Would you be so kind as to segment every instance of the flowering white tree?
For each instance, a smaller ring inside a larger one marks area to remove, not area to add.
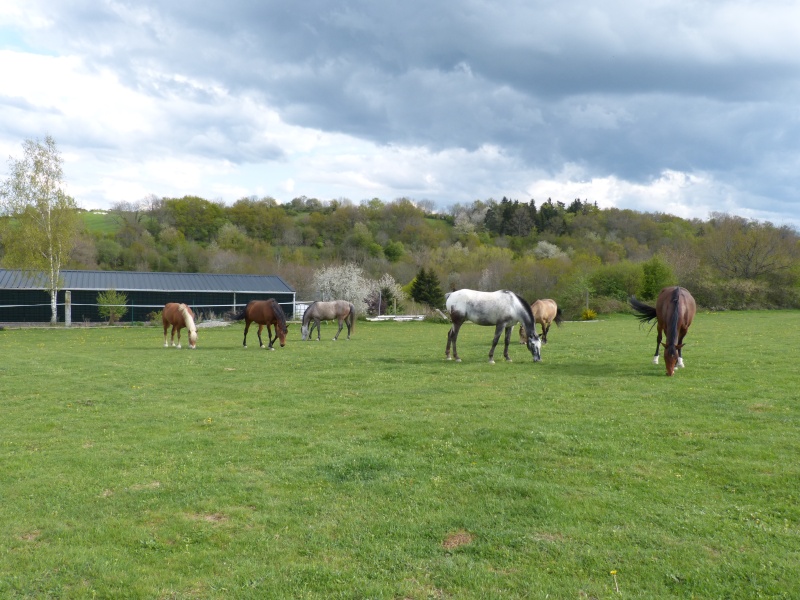
[[[366,309],[366,299],[373,289],[374,283],[365,276],[362,268],[353,263],[344,263],[346,264],[323,267],[314,272],[313,278],[314,286],[323,301],[340,300],[346,300],[355,306],[357,313],[363,313]]]
[[[388,290],[397,300],[403,300],[405,295],[400,285],[387,273],[377,280],[373,280],[366,277],[362,268],[352,262],[340,265],[324,267],[314,272],[313,278],[314,286],[323,301],[338,300],[345,300],[352,303],[356,308],[357,313],[366,313],[370,298],[382,290]]]

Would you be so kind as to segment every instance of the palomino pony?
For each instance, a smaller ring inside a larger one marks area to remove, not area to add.
[[[181,344],[180,340],[181,334],[180,330],[185,327],[188,331],[189,349],[195,349],[197,341],[197,331],[192,310],[186,304],[180,303],[166,303],[162,312],[162,319],[164,331],[164,347],[170,347],[167,338],[167,333],[170,326],[172,326],[171,337],[171,345],[181,349]],[[177,347],[175,344],[175,335],[177,331]]]
[[[541,341],[535,330],[535,322],[529,303],[513,292],[505,290],[490,292],[461,289],[446,295],[446,306],[452,322],[452,326],[448,333],[445,357],[450,361],[450,347],[452,343],[455,362],[460,362],[456,347],[457,338],[461,326],[467,319],[479,325],[495,326],[495,333],[489,355],[489,363],[494,364],[493,355],[501,333],[505,328],[505,337],[504,358],[510,362],[508,351],[509,342],[513,325],[520,321],[528,332],[527,347],[531,351],[534,361],[540,361]]]
[[[643,324],[657,318],[657,343],[653,363],[658,365],[659,348],[662,343],[662,332],[666,335],[664,358],[667,376],[673,376],[676,367],[684,367],[682,355],[683,340],[691,324],[696,312],[696,304],[694,298],[686,289],[676,286],[672,286],[661,289],[655,307],[650,306],[632,297],[628,299],[638,318]]]
[[[556,302],[551,299],[537,300],[530,306],[536,323],[540,324],[542,328],[541,340],[543,345],[547,343],[547,336],[551,325],[554,321],[559,328],[563,320],[563,316],[562,309],[558,307]],[[520,344],[526,344],[526,330],[522,324],[519,330]]]
[[[246,341],[247,333],[252,322],[258,323],[258,336],[260,347],[265,348],[261,335],[265,324],[268,330],[269,350],[274,350],[273,343],[279,338],[281,347],[285,346],[288,329],[285,315],[279,303],[273,297],[266,300],[253,300],[248,303],[243,310],[232,316],[234,320],[245,320],[243,346],[247,348]],[[272,325],[275,325],[275,338],[272,337]]]
[[[320,321],[325,320],[338,320],[339,328],[333,340],[336,341],[343,328],[346,323],[348,332],[347,339],[350,340],[351,330],[354,330],[355,318],[355,308],[353,304],[347,301],[340,300],[326,302],[316,301],[307,308],[303,315],[301,328],[302,340],[310,339],[315,326],[318,333],[317,340],[320,341]]]

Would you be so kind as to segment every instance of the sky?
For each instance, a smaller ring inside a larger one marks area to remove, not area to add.
[[[225,0],[0,0],[0,159],[0,178],[8,175],[8,157],[21,158],[23,141],[53,136],[64,161],[65,189],[83,209],[97,209],[147,198],[193,195],[230,204],[241,198],[270,196],[283,203],[300,196],[326,199],[431,201],[440,210],[489,198],[572,202],[576,197],[599,205],[703,219],[718,211],[800,229],[800,3],[795,0],[502,0],[385,0]]]

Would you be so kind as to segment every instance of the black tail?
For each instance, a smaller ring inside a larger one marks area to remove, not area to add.
[[[636,299],[634,295],[629,298],[629,303],[633,309],[636,317],[640,322],[645,323],[655,319],[657,316],[655,307],[646,304]]]
[[[561,308],[557,308],[557,312],[554,321],[556,325],[560,327],[563,321],[563,312]]]
[[[230,315],[230,319],[236,321],[237,321],[241,320],[245,318],[246,308],[246,307],[239,312],[232,312]]]

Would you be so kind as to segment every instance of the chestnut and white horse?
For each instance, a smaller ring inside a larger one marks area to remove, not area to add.
[[[450,361],[450,349],[451,343],[453,348],[453,358],[460,363],[456,347],[457,337],[462,324],[467,320],[480,325],[495,326],[495,333],[489,355],[489,364],[494,364],[493,355],[501,333],[505,328],[505,337],[504,358],[510,362],[508,350],[512,327],[518,322],[522,323],[528,335],[527,346],[536,362],[541,361],[541,341],[535,330],[535,321],[528,302],[513,292],[506,290],[489,292],[461,289],[446,295],[446,306],[453,324],[447,335],[446,358]]]
[[[189,349],[195,349],[197,341],[197,329],[194,320],[194,316],[190,307],[182,303],[166,303],[162,312],[162,319],[164,331],[164,347],[169,347],[168,338],[168,329],[172,325],[171,340],[171,345],[181,349],[180,339],[181,335],[180,330],[185,327],[188,332]],[[177,347],[175,343],[175,335],[177,331]]]

